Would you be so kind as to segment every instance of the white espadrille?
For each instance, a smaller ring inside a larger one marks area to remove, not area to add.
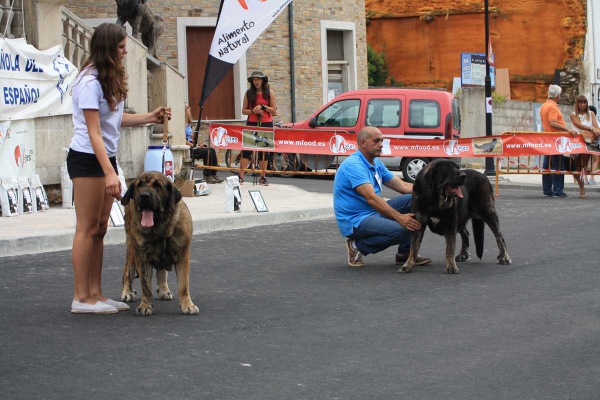
[[[125,304],[127,303],[115,301],[109,298],[108,297],[105,301],[101,301],[104,303],[112,306],[116,308],[120,311],[125,311],[130,309],[129,305]]]
[[[113,306],[100,301],[98,301],[94,304],[83,303],[73,300],[71,310],[72,313],[79,314],[113,314],[118,313],[118,309]]]

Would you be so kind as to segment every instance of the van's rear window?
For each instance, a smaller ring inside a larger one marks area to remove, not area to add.
[[[365,125],[368,126],[373,126],[387,128],[396,128],[400,126],[401,116],[401,101],[397,99],[371,99],[368,104]]]
[[[460,125],[461,119],[459,106],[457,100],[452,100],[452,108],[453,128],[460,130]]]

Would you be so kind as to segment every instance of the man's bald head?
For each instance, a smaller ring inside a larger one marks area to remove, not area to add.
[[[373,163],[374,158],[380,156],[382,151],[383,145],[383,136],[381,131],[376,127],[370,126],[364,128],[360,130],[357,136],[357,141],[358,149],[365,157],[370,163]]]
[[[376,127],[370,126],[369,126],[362,128],[359,132],[357,138],[357,142],[360,143],[362,139],[363,140],[367,140],[370,136],[374,134],[381,133],[381,131]]]

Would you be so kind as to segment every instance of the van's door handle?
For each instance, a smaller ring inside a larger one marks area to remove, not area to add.
[[[354,134],[356,132],[353,130],[349,130],[348,133],[350,133]]]

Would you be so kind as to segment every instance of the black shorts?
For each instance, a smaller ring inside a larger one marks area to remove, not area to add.
[[[82,177],[104,177],[105,175],[101,166],[95,154],[79,152],[69,148],[67,159],[67,169],[71,179]],[[117,162],[116,164],[116,157],[109,157],[111,164],[118,176]]]
[[[257,151],[258,159],[259,160],[266,160],[270,156],[270,152],[269,154],[265,154],[265,152],[261,151]],[[251,159],[253,151],[245,150],[243,151],[242,152],[242,158],[247,159]],[[266,122],[261,124],[261,127],[268,127],[272,128],[274,126],[272,121],[270,122]],[[257,126],[259,125],[255,122],[247,122],[246,126]]]

